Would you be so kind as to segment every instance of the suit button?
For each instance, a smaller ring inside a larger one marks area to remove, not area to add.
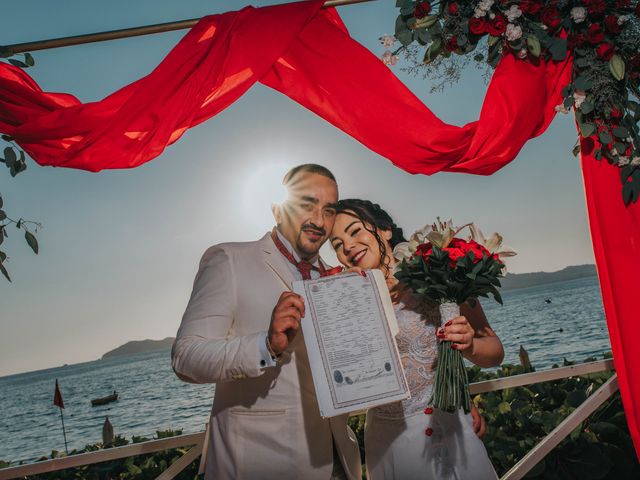
[[[261,360],[260,363],[261,366],[264,367],[266,366],[266,362],[265,360]]]

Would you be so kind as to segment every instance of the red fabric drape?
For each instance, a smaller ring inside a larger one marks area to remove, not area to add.
[[[535,66],[508,56],[501,61],[489,87],[479,121],[460,127],[443,123],[377,58],[351,38],[335,10],[319,10],[323,2],[317,1],[248,9],[207,17],[194,27],[151,74],[97,102],[83,104],[70,94],[44,93],[24,71],[6,64],[0,64],[0,131],[12,135],[38,164],[98,171],[102,169],[135,167],[156,157],[189,128],[219,113],[258,81],[282,92],[409,172],[430,174],[442,170],[484,174],[491,174],[514,158],[527,140],[542,133],[555,115],[553,107],[561,101],[560,90],[569,81],[569,62]]]
[[[443,170],[488,175],[513,160],[527,140],[543,133],[554,116],[554,106],[562,102],[561,89],[570,81],[571,61],[534,65],[508,55],[501,60],[489,86],[479,120],[460,127],[443,123],[373,55],[351,38],[335,10],[320,10],[323,0],[244,10],[206,17],[195,26],[152,73],[98,102],[83,104],[69,94],[44,93],[25,71],[0,63],[0,131],[12,135],[37,163],[96,171],[107,168],[132,168],[153,159],[191,127],[219,113],[259,81],[287,95],[408,172],[430,174]],[[616,364],[627,417],[636,448],[640,452],[637,406],[640,394],[630,386],[640,380],[633,344],[635,328],[629,289],[639,260],[628,261],[627,252],[637,252],[639,244],[637,206],[625,210],[621,203],[619,181],[605,163],[593,166],[588,157],[584,160],[585,182],[593,240]],[[620,230],[628,232],[627,241],[618,239]],[[621,252],[612,248],[624,244]]]
[[[640,320],[637,307],[636,284],[640,270],[640,214],[639,205],[635,204],[625,207],[622,200],[620,172],[619,168],[611,165],[605,160],[597,161],[592,154],[582,153],[581,160],[590,229],[611,345],[623,403],[627,421],[637,454],[640,458],[640,349],[637,344],[640,333]]]

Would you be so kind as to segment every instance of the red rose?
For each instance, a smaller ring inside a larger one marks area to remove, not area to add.
[[[507,21],[505,17],[501,14],[497,14],[494,18],[489,24],[487,29],[489,34],[495,36],[499,36],[503,34],[506,30]]]
[[[577,33],[569,36],[568,39],[567,44],[568,48],[572,50],[572,49],[581,47],[587,42],[587,38],[586,34],[582,33]]]
[[[457,37],[453,36],[447,42],[445,46],[445,50],[452,52],[459,48],[458,47]]]
[[[602,42],[604,38],[604,32],[599,24],[591,24],[588,29],[587,38],[590,43],[594,45],[598,44]]]
[[[613,55],[614,55],[615,51],[615,46],[609,43],[603,43],[597,46],[596,52],[598,57],[606,61],[610,60]]]
[[[520,10],[526,14],[535,16],[539,13],[543,6],[541,1],[537,0],[522,0],[520,4]]]
[[[605,0],[584,0],[584,4],[587,10],[590,14],[595,16],[599,16],[604,13],[607,7]]]
[[[619,120],[622,118],[622,114],[616,107],[612,107],[610,113],[611,118],[615,120]]]
[[[421,19],[427,16],[431,11],[431,6],[429,2],[423,2],[418,4],[417,4],[414,10],[413,14],[415,18],[420,19]]]
[[[443,249],[443,251],[447,252],[448,256],[449,256],[450,262],[449,264],[451,268],[455,268],[457,261],[465,255],[465,252],[457,248],[454,248],[448,247]]]
[[[459,7],[457,3],[453,2],[448,5],[448,11],[450,15],[455,15],[458,13]]]
[[[619,18],[614,15],[610,15],[605,18],[605,19],[604,23],[607,31],[612,34],[618,34],[622,31],[622,26],[618,24],[618,19]]]
[[[476,35],[482,35],[487,32],[487,23],[485,18],[476,18],[474,17],[469,20],[469,31]]]
[[[425,244],[421,244],[416,248],[415,255],[419,256],[423,256],[421,257],[426,258],[433,252],[431,243],[427,243]]]
[[[545,8],[541,15],[541,19],[544,24],[551,30],[555,30],[561,25],[562,21],[561,12],[555,7],[551,6],[546,8]]]

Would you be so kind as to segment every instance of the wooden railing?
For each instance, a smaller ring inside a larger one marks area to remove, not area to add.
[[[0,480],[7,480],[27,476],[51,472],[165,450],[191,446],[189,450],[158,477],[158,480],[171,480],[202,454],[207,432],[198,433],[145,442],[23,465],[0,469]],[[615,374],[591,395],[503,476],[501,480],[518,480],[522,478],[581,423],[618,390],[618,380]],[[476,394],[595,373],[614,370],[613,359],[593,362],[478,382],[470,385],[470,393]]]

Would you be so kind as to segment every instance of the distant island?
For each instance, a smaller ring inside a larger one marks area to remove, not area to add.
[[[152,340],[130,341],[104,354],[101,358],[104,359],[115,357],[150,352],[170,350],[175,339],[174,337],[168,337],[161,340]]]
[[[517,274],[508,273],[506,277],[501,280],[503,290],[510,290],[557,282],[565,281],[588,277],[592,277],[597,275],[595,265],[591,264],[586,265],[570,266],[555,272],[537,272]],[[170,350],[175,339],[174,337],[168,337],[162,340],[153,340],[131,341],[108,352],[103,355],[101,359],[149,352]]]
[[[508,290],[521,288],[525,288],[533,286],[571,280],[588,277],[592,277],[597,275],[595,265],[591,264],[586,265],[570,266],[555,272],[537,272],[517,274],[507,273],[506,277],[500,280],[504,291]]]

